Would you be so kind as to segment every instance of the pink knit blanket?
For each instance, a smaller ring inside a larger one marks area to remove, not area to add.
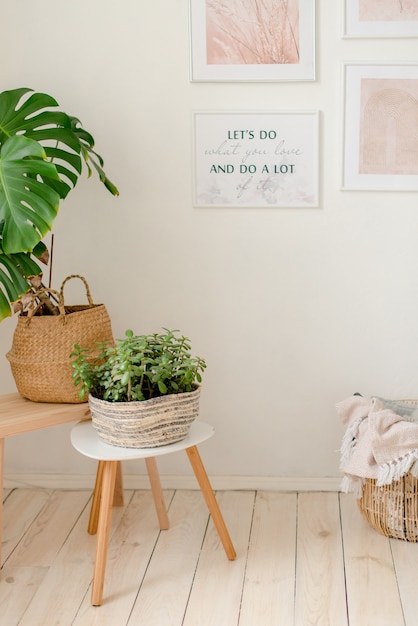
[[[337,404],[337,413],[345,429],[341,447],[341,457],[340,468],[344,475],[341,487],[343,492],[354,491],[359,498],[365,477],[376,479],[378,485],[386,485],[400,479],[408,471],[418,478],[418,404],[397,402],[374,397],[370,398],[354,395]]]

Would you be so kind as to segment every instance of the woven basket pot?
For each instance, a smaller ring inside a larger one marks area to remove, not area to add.
[[[88,400],[92,416],[93,426],[102,440],[109,444],[121,447],[132,448],[150,448],[166,445],[180,441],[186,437],[193,421],[197,418],[199,411],[200,387],[198,385],[195,391],[161,396],[143,401],[119,402],[110,402],[96,398],[90,395]]]
[[[376,530],[387,537],[413,542],[418,542],[418,479],[407,472],[401,479],[388,485],[378,486],[375,479],[365,479],[361,498],[358,501],[358,507],[364,519]],[[414,405],[418,404],[418,400],[401,400],[400,402]]]
[[[71,275],[63,281],[60,292],[45,290],[58,295],[60,315],[35,315],[19,316],[10,351],[5,355],[9,361],[18,392],[24,397],[36,402],[69,403],[79,403],[87,401],[80,399],[72,377],[73,370],[69,354],[73,351],[75,342],[91,351],[97,348],[97,342],[114,342],[109,314],[104,304],[94,304],[85,278],[78,275]],[[88,304],[64,306],[64,295],[63,288],[67,281],[74,278],[81,279],[85,285]]]

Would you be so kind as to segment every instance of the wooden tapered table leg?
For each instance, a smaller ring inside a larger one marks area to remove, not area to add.
[[[104,461],[99,461],[98,463],[95,484],[92,497],[92,501],[88,525],[88,533],[94,535],[97,531],[99,513],[103,474],[103,467]],[[114,494],[113,499],[113,506],[123,506],[124,501],[123,498],[123,488],[122,465],[120,461],[117,461],[117,465]]]
[[[97,468],[95,484],[93,492],[88,525],[88,533],[92,535],[96,534],[97,530],[98,521],[99,515],[102,486],[103,473],[104,461],[99,461]]]
[[[222,515],[200,456],[197,446],[187,447],[186,452],[205,500],[228,559],[233,561],[236,557],[236,553]]]
[[[96,476],[96,482],[93,494],[88,529],[89,534],[97,534],[96,553],[93,578],[91,602],[94,607],[102,604],[104,582],[110,529],[112,508],[115,504],[115,500],[118,484],[121,485],[121,461],[99,461]],[[145,459],[158,519],[161,531],[170,528],[155,457]]]
[[[117,463],[117,467],[115,485],[115,489],[113,499],[113,507],[120,507],[124,505],[123,483],[122,468],[122,464],[119,460]]]
[[[117,470],[117,461],[103,461],[101,497],[97,531],[96,554],[94,568],[91,599],[91,604],[98,607],[102,603],[105,572],[110,530],[112,508]]]
[[[158,470],[155,458],[151,457],[145,459],[147,469],[160,528],[162,530],[167,530],[169,527],[169,522]],[[103,475],[103,467],[104,461],[99,461],[97,469],[95,485],[93,493],[88,526],[88,533],[94,535],[97,531]],[[121,466],[121,462],[118,460],[113,501],[113,506],[123,506],[123,480]]]
[[[155,457],[145,458],[146,466],[150,482],[154,502],[161,531],[169,529],[169,522],[165,503],[160,480],[159,474]]]

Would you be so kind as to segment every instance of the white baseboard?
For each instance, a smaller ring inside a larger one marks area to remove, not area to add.
[[[253,476],[211,476],[210,481],[214,490],[253,490],[295,492],[330,491],[340,491],[341,477],[275,477]],[[29,487],[38,487],[54,489],[89,489],[94,486],[95,475],[41,474],[7,474],[4,478],[4,488]],[[182,476],[161,475],[161,482],[164,489],[198,489],[198,485],[193,475]],[[150,487],[147,475],[123,475],[123,482],[125,489],[149,489]]]

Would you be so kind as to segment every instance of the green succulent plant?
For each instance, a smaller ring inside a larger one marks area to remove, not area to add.
[[[92,353],[76,344],[70,357],[72,361],[74,383],[79,389],[80,398],[84,399],[88,393],[97,398],[113,402],[129,402],[135,400],[141,401],[167,394],[175,394],[193,391],[201,380],[201,374],[207,365],[201,357],[192,357],[190,342],[187,337],[176,335],[179,331],[164,329],[162,334],[134,335],[133,330],[127,330],[124,339],[118,340],[115,345],[100,344],[98,353]]]
[[[106,188],[112,195],[119,195],[118,190],[103,171],[103,159],[94,149],[94,137],[84,129],[78,119],[56,109],[60,106],[52,96],[25,88],[19,88],[0,93],[0,322],[14,311],[21,310],[21,297],[34,286],[38,286],[43,271],[37,262],[48,262],[48,251],[42,239],[51,230],[61,202],[75,186],[85,166],[89,177],[95,171]]]

